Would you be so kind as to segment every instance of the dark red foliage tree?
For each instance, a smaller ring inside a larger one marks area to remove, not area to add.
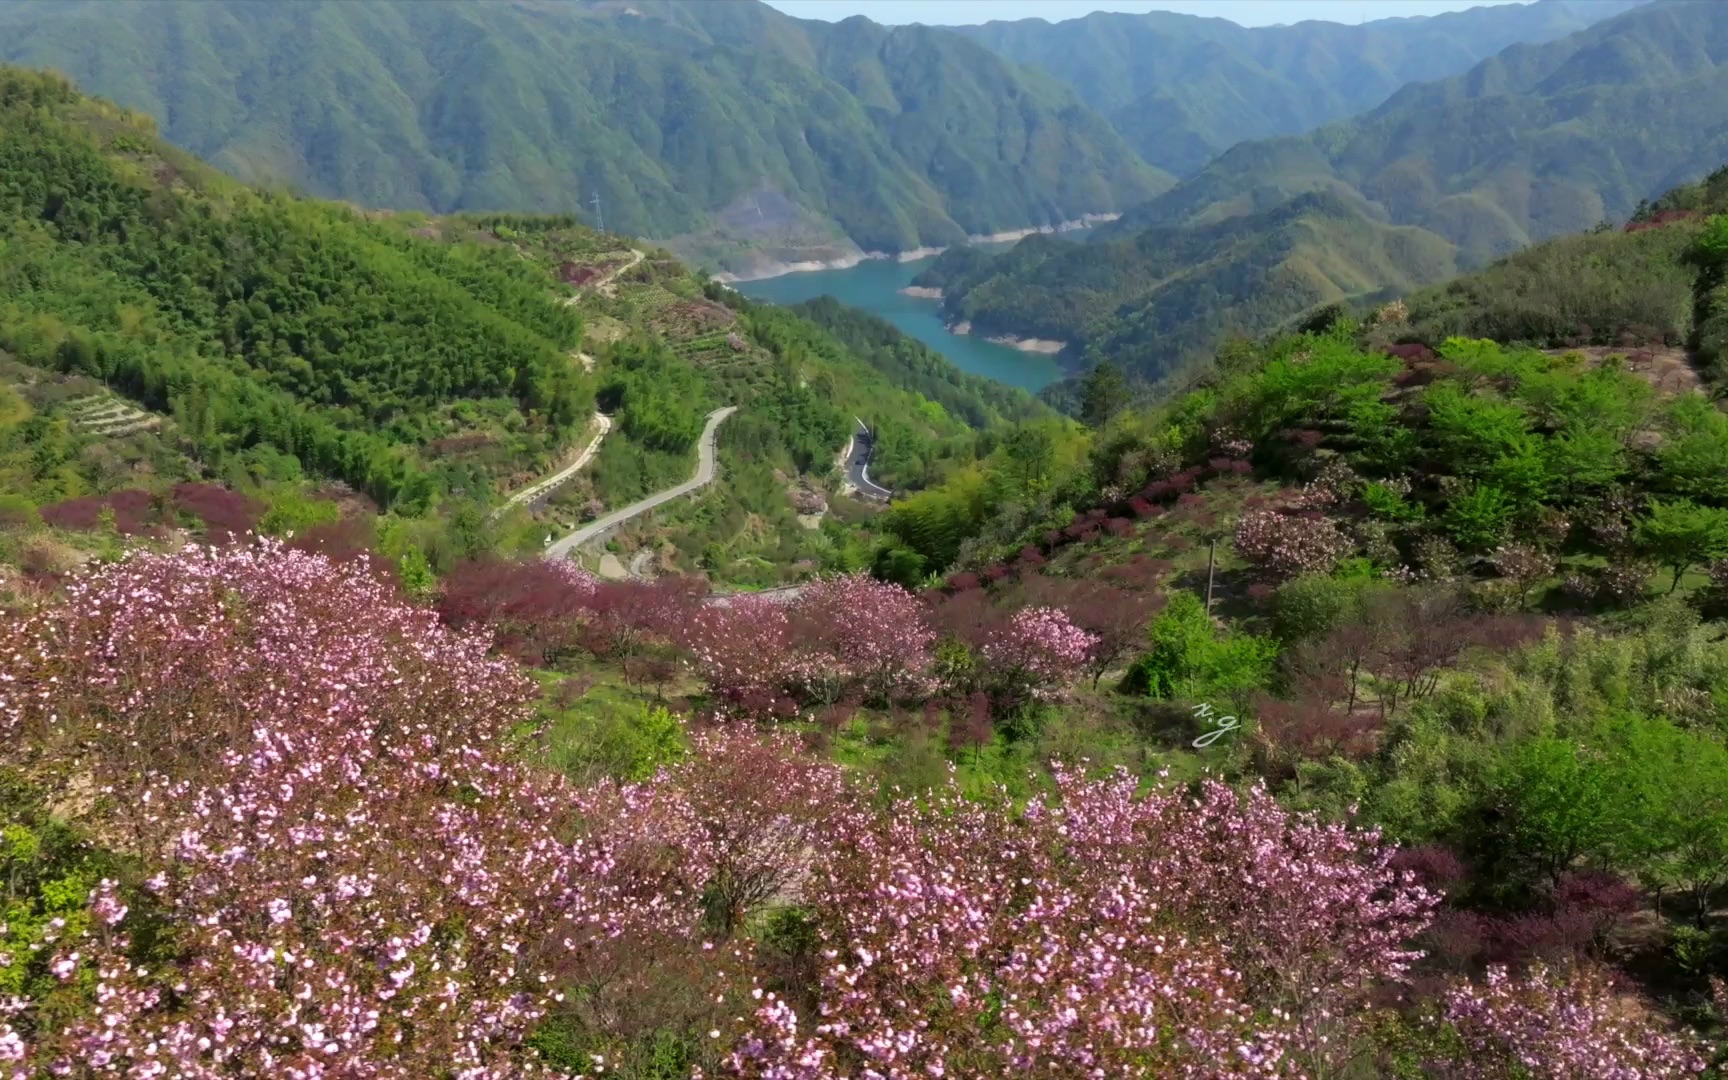
[[[1338,755],[1357,758],[1373,751],[1379,719],[1371,714],[1340,709],[1323,699],[1311,698],[1289,701],[1262,698],[1255,704],[1255,714],[1261,734],[1276,748],[1299,759],[1322,760]]]
[[[1591,870],[1568,873],[1561,878],[1543,909],[1484,922],[1488,949],[1496,962],[1521,964],[1536,960],[1559,962],[1605,958],[1614,933],[1645,905],[1638,889],[1612,873]]]
[[[98,528],[104,510],[113,512],[116,530],[125,535],[135,535],[145,530],[141,515],[150,505],[151,497],[144,491],[123,491],[104,496],[85,496],[39,508],[39,516],[50,527],[83,531]]]
[[[218,485],[187,482],[176,485],[173,490],[173,500],[175,507],[197,519],[203,524],[207,538],[213,543],[233,543],[255,530],[267,508],[262,502]]]
[[[590,614],[583,645],[598,656],[620,657],[635,654],[652,643],[677,641],[706,596],[706,585],[697,578],[664,577],[652,581],[594,582],[592,596],[588,603]]]
[[[1426,345],[1421,343],[1405,343],[1391,346],[1386,350],[1389,356],[1403,361],[1407,364],[1424,363],[1433,363],[1437,358],[1436,353]]]
[[[1391,862],[1393,869],[1414,874],[1417,883],[1432,891],[1445,892],[1450,890],[1467,876],[1467,867],[1452,850],[1437,844],[1424,844],[1401,849]]]
[[[459,563],[443,581],[435,607],[446,624],[458,629],[481,627],[493,630],[498,648],[525,663],[545,665],[578,646],[591,616],[597,582],[570,564],[488,558]]]
[[[315,525],[289,540],[287,546],[292,549],[321,555],[337,563],[349,563],[369,555],[374,536],[366,519],[355,516],[345,516],[335,521]],[[373,558],[372,562],[381,573],[389,573],[389,562],[382,558]]]
[[[978,691],[963,699],[950,703],[949,713],[948,741],[950,748],[957,753],[967,750],[975,751],[990,742],[994,735],[991,704],[988,694]]]
[[[947,580],[946,587],[952,591],[965,591],[978,588],[982,585],[979,575],[969,572],[961,572],[950,576]]]

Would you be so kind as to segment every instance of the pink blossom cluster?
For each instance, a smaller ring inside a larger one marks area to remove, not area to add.
[[[762,597],[738,596],[725,605],[707,605],[692,613],[676,635],[710,689],[721,699],[735,703],[783,694],[799,701],[831,703],[843,697],[887,702],[922,693],[934,638],[917,598],[898,586],[855,574],[828,578],[809,584],[789,604]]]
[[[64,600],[0,623],[0,762],[49,784],[55,811],[121,857],[127,873],[92,890],[86,916],[25,964],[63,989],[53,1004],[0,998],[0,1076],[383,1078],[515,1078],[547,1073],[523,1039],[552,1012],[604,1037],[675,971],[679,999],[702,1002],[731,1073],[745,1077],[1118,1076],[1261,1077],[1336,1074],[1359,1047],[1378,989],[1404,977],[1435,902],[1374,832],[1285,811],[1261,788],[1142,786],[1123,771],[1100,779],[1056,764],[1050,797],[966,799],[956,788],[887,803],[837,766],[804,755],[795,738],[736,725],[690,733],[691,755],[643,782],[576,789],[525,764],[516,742],[531,718],[532,684],[482,638],[450,630],[357,565],[264,545],[135,557],[69,582]],[[1695,1053],[1590,974],[1559,979],[1540,973],[1453,990],[1446,1013],[1483,1063],[1514,1061],[1535,1076],[1658,1077],[1693,1068]],[[1024,641],[1013,662],[1033,671],[1073,662],[1086,648],[1065,622],[1036,608],[1004,620]],[[800,912],[814,945],[779,968],[745,939],[775,909]],[[905,656],[882,645],[851,654],[828,644],[855,671],[897,670]],[[816,592],[847,611],[853,581]],[[871,591],[891,614],[900,599]]]
[[[1328,518],[1318,516],[1288,515],[1272,509],[1257,509],[1246,514],[1239,520],[1234,533],[1234,545],[1239,554],[1275,577],[1285,577],[1329,571],[1353,546],[1348,536]]]
[[[952,702],[970,699],[975,694],[984,694],[995,714],[1003,715],[1034,699],[1051,699],[1055,692],[1097,663],[1108,663],[1121,653],[1125,626],[1116,618],[1123,615],[1131,626],[1136,614],[1149,618],[1148,606],[1138,598],[1120,600],[1114,611],[1101,610],[1120,598],[1120,590],[1083,591],[1053,584],[1055,579],[1033,577],[1019,595],[1033,603],[1016,609],[997,606],[983,590],[963,591],[933,604],[928,616],[942,637],[964,647],[965,663],[944,663],[935,673],[934,692]],[[1145,618],[1132,632],[1143,632]]]
[[[693,613],[677,636],[692,665],[714,695],[722,699],[736,701],[755,694],[771,694],[782,690],[786,672],[783,664],[792,647],[790,620],[783,605],[765,597],[738,595],[724,605],[709,605]]]
[[[1489,561],[1502,577],[1525,586],[1539,581],[1553,574],[1558,563],[1553,555],[1533,545],[1513,542],[1499,545],[1489,557]]]
[[[1217,428],[1211,433],[1210,446],[1218,454],[1231,458],[1247,458],[1253,451],[1253,442],[1239,429],[1230,425],[1224,425]]]
[[[826,577],[805,587],[786,611],[794,645],[792,681],[808,695],[830,701],[849,692],[866,700],[889,701],[921,690],[935,637],[927,622],[923,605],[906,589],[859,574]]]
[[[1295,489],[1284,489],[1279,500],[1286,510],[1298,513],[1331,510],[1347,503],[1359,492],[1362,480],[1342,457],[1330,457],[1312,482]],[[1407,481],[1396,479],[1384,483],[1394,490],[1408,495],[1409,486]]]
[[[171,556],[139,555],[69,584],[65,602],[0,625],[0,758],[61,784],[56,804],[136,865],[141,883],[127,900],[108,882],[91,899],[90,931],[63,939],[40,962],[66,986],[88,985],[87,1014],[39,1016],[29,1006],[7,1004],[0,1048],[26,1074],[325,1077],[523,1076],[535,1071],[519,1042],[560,992],[555,974],[579,965],[590,949],[654,913],[627,897],[604,847],[571,833],[572,799],[559,783],[520,764],[508,737],[527,720],[532,687],[510,663],[487,656],[487,640],[447,631],[432,612],[409,606],[360,566],[262,544],[244,549],[193,549]],[[147,959],[134,948],[128,908],[144,907],[160,928]]]
[[[701,921],[683,928],[692,935],[730,936],[766,904],[799,902],[813,868],[828,855],[837,822],[861,809],[858,794],[839,767],[802,754],[795,737],[783,732],[758,733],[730,725],[690,733],[690,756],[640,783],[602,782],[577,794],[574,804],[591,835],[603,838],[614,859],[630,869],[639,896],[668,912],[700,913]]]
[[[808,586],[790,604],[740,595],[725,606],[709,605],[691,614],[678,636],[694,666],[717,697],[735,705],[784,699],[804,704],[832,704],[840,700],[892,702],[955,689],[939,685],[931,677],[932,650],[938,635],[928,608],[908,591],[858,574],[825,579]],[[974,589],[979,615],[975,645],[992,675],[1042,692],[1080,673],[1096,638],[1073,624],[1065,612],[1047,607],[1024,608],[1005,618],[994,617],[995,609]]]
[[[1023,681],[1040,692],[1045,692],[1082,669],[1098,637],[1075,625],[1065,612],[1051,607],[1023,607],[984,642],[981,651],[985,659],[996,669],[1011,678]]]
[[[1456,983],[1445,998],[1445,1017],[1460,1033],[1469,1051],[1464,1061],[1455,1064],[1451,1074],[1471,1080],[1521,1076],[1537,1080],[1567,1080],[1585,1076],[1603,1080],[1654,1080],[1702,1073],[1706,1065],[1703,1049],[1695,1040],[1676,1034],[1633,996],[1617,988],[1601,968],[1582,964],[1558,971],[1536,964],[1520,977],[1501,967],[1490,968],[1483,983]]]
[[[1136,778],[1122,773],[1096,780],[1058,766],[1057,795],[1015,810],[1005,798],[973,802],[955,790],[834,821],[828,857],[815,864],[801,893],[820,925],[822,963],[818,984],[805,1002],[757,989],[757,1009],[728,1064],[737,1075],[785,1080],[873,1076],[1137,1076],[1250,1077],[1312,1075],[1344,1060],[1361,1003],[1373,986],[1402,976],[1415,955],[1403,943],[1426,924],[1435,898],[1389,867],[1393,849],[1370,832],[1291,815],[1259,788],[1243,795],[1212,782],[1193,795],[1165,786],[1140,795]]]

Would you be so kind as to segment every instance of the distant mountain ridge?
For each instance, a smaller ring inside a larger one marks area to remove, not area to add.
[[[525,210],[580,213],[620,232],[689,239],[681,248],[721,261],[755,249],[905,250],[1124,209],[1169,187],[1172,178],[1142,162],[1111,127],[1054,79],[1010,63],[962,35],[925,27],[881,27],[860,17],[833,24],[792,19],[758,2],[429,0],[279,5],[235,1],[0,0],[0,60],[59,69],[90,90],[156,116],[166,136],[246,181],[288,184],[365,205],[428,210]]]
[[[1061,337],[1074,365],[1108,355],[1145,380],[1156,381],[1204,355],[1227,333],[1262,333],[1318,304],[1395,294],[1432,284],[1548,238],[1626,219],[1646,199],[1703,176],[1728,158],[1728,5],[1658,0],[1546,45],[1514,45],[1459,76],[1405,87],[1378,109],[1308,134],[1240,143],[1196,175],[1096,231],[1091,249],[1043,261],[1012,252],[992,263],[958,252],[924,284],[944,289],[946,312],[994,333]]]
[[[954,28],[1010,59],[1042,69],[1071,86],[1085,103],[1106,116],[1147,161],[1179,175],[1191,175],[1237,142],[1300,133],[1375,108],[1404,85],[1456,75],[1511,45],[1552,41],[1629,10],[1642,0],[1540,0],[1530,4],[1498,4],[1430,17],[1391,18],[1355,25],[1318,21],[1249,29],[1223,19],[1156,11],[1141,14],[1098,12],[1053,24],[1034,18]]]
[[[1457,245],[1464,263],[1476,266],[1530,243],[1629,216],[1640,200],[1700,177],[1728,157],[1728,6],[1707,2],[1659,0],[1552,43],[1512,46],[1460,76],[1405,87],[1376,110],[1301,137],[1242,143],[1186,182],[1126,214],[1112,230],[1199,224],[1269,208],[1306,191],[1326,190],[1359,195],[1390,222],[1422,226]]]

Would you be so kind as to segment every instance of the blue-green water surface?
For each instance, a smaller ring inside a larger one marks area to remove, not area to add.
[[[1051,356],[1028,353],[973,337],[950,333],[938,315],[939,301],[909,297],[899,293],[931,260],[913,261],[867,260],[849,269],[795,273],[762,280],[737,283],[736,288],[753,299],[792,304],[824,295],[875,314],[949,358],[962,370],[1035,391],[1063,377],[1060,367]]]

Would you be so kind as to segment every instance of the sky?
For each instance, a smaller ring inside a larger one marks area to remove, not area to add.
[[[1080,17],[1094,11],[1142,12],[1160,10],[1224,18],[1250,27],[1317,19],[1348,23],[1400,16],[1430,15],[1482,5],[1486,0],[766,0],[772,6],[797,17],[835,21],[860,13],[880,23],[962,24],[1039,17],[1053,22]]]

